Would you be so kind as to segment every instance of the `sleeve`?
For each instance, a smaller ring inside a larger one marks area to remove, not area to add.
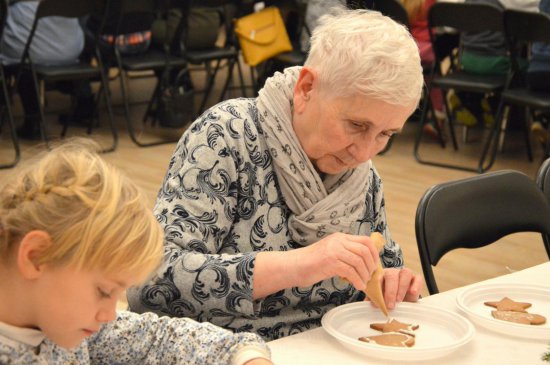
[[[168,171],[158,195],[154,212],[165,232],[165,250],[164,263],[149,282],[138,288],[131,288],[128,292],[128,300],[131,310],[139,312],[152,311],[158,314],[176,317],[190,317],[202,322],[212,322],[227,328],[235,317],[254,317],[254,304],[252,296],[252,277],[256,253],[249,247],[243,247],[244,243],[233,231],[233,225],[246,214],[247,201],[239,203],[239,191],[248,187],[239,178],[246,175],[247,148],[243,130],[249,128],[250,118],[230,106],[224,109],[223,105],[212,109],[199,118],[182,137],[170,161]]]
[[[372,183],[371,181],[372,190],[369,188],[369,195],[372,191],[372,197],[367,196],[367,202],[372,198],[372,204],[366,204],[372,206],[374,211],[371,215],[374,217],[371,232],[376,231],[382,233],[386,241],[383,252],[381,252],[380,257],[382,261],[382,265],[387,268],[390,267],[403,267],[404,263],[402,251],[401,247],[396,242],[392,240],[389,228],[387,222],[385,207],[385,201],[383,191],[383,184],[376,170],[373,165],[371,172]]]
[[[187,318],[179,318],[159,317],[152,313],[138,314],[127,312],[119,312],[116,320],[103,326],[99,332],[88,340],[88,347],[91,363],[98,365],[136,364],[142,365],[187,364],[216,365],[220,364],[243,365],[239,358],[240,354],[247,351],[256,352],[252,357],[248,357],[246,361],[255,358],[270,358],[270,353],[268,347],[257,335],[250,333],[240,333],[236,334],[208,323],[199,323]]]

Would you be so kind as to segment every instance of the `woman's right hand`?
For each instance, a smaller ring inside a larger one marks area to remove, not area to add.
[[[317,242],[306,247],[298,249],[294,251],[295,278],[297,285],[303,287],[310,286],[318,282],[335,276],[339,276],[346,279],[358,290],[364,290],[373,272],[377,269],[379,260],[379,254],[372,240],[367,236],[360,236],[341,233],[333,233]]]

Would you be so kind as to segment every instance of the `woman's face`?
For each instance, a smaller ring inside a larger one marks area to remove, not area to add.
[[[336,174],[355,167],[367,161],[383,150],[392,135],[399,132],[413,110],[412,107],[397,106],[361,95],[357,95],[350,97],[328,97],[320,91],[315,72],[304,68],[297,83],[294,94],[294,103],[293,126],[303,149],[318,171],[327,174]]]

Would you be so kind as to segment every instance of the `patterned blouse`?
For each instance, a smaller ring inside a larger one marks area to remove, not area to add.
[[[69,350],[63,348],[48,340],[38,330],[20,329],[0,323],[0,365],[45,365],[52,364],[75,365],[115,365],[119,364],[132,365],[198,364],[203,365],[234,364],[242,364],[246,362],[244,351],[254,351],[256,355],[247,359],[270,356],[268,348],[258,336],[250,333],[235,334],[206,323],[200,323],[187,319],[160,318],[151,313],[140,315],[128,312],[121,312],[115,321],[105,324],[100,331],[84,341],[76,348]],[[15,336],[6,335],[6,332],[12,332]]]
[[[197,119],[182,136],[169,163],[168,171],[158,194],[154,212],[165,231],[165,262],[147,284],[127,291],[131,310],[139,312],[152,311],[159,314],[180,317],[190,317],[202,322],[207,321],[236,332],[254,331],[268,341],[320,326],[320,318],[329,310],[339,305],[364,299],[363,295],[350,284],[338,278],[321,281],[310,287],[294,287],[279,291],[260,300],[252,300],[255,254],[261,251],[285,251],[303,247],[290,238],[287,222],[290,212],[283,198],[265,140],[265,135],[258,121],[256,99],[241,98],[226,101],[214,106]],[[366,211],[359,223],[368,227],[367,232],[379,231],[384,235],[387,243],[381,255],[384,267],[401,267],[403,263],[401,248],[392,241],[387,228],[381,180],[373,166],[369,174],[370,187],[365,199]]]

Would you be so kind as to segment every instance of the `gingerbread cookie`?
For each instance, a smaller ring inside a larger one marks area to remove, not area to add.
[[[523,312],[511,311],[503,311],[497,310],[491,312],[492,316],[497,319],[516,323],[532,325],[540,325],[546,323],[546,318],[541,315]]]
[[[497,309],[497,311],[506,311],[521,312],[525,313],[527,308],[531,307],[532,303],[517,302],[507,297],[505,297],[499,301],[485,302],[484,304],[488,306],[493,307]]]
[[[381,345],[385,346],[402,347],[410,347],[414,345],[415,341],[414,337],[406,334],[395,332],[390,332],[379,335],[377,335],[362,337],[360,337],[359,340],[367,343],[372,343]]]
[[[391,332],[396,332],[406,334],[415,337],[414,331],[419,328],[419,325],[408,324],[400,322],[394,319],[390,319],[388,322],[382,323],[374,323],[370,324],[370,328],[386,333]]]

